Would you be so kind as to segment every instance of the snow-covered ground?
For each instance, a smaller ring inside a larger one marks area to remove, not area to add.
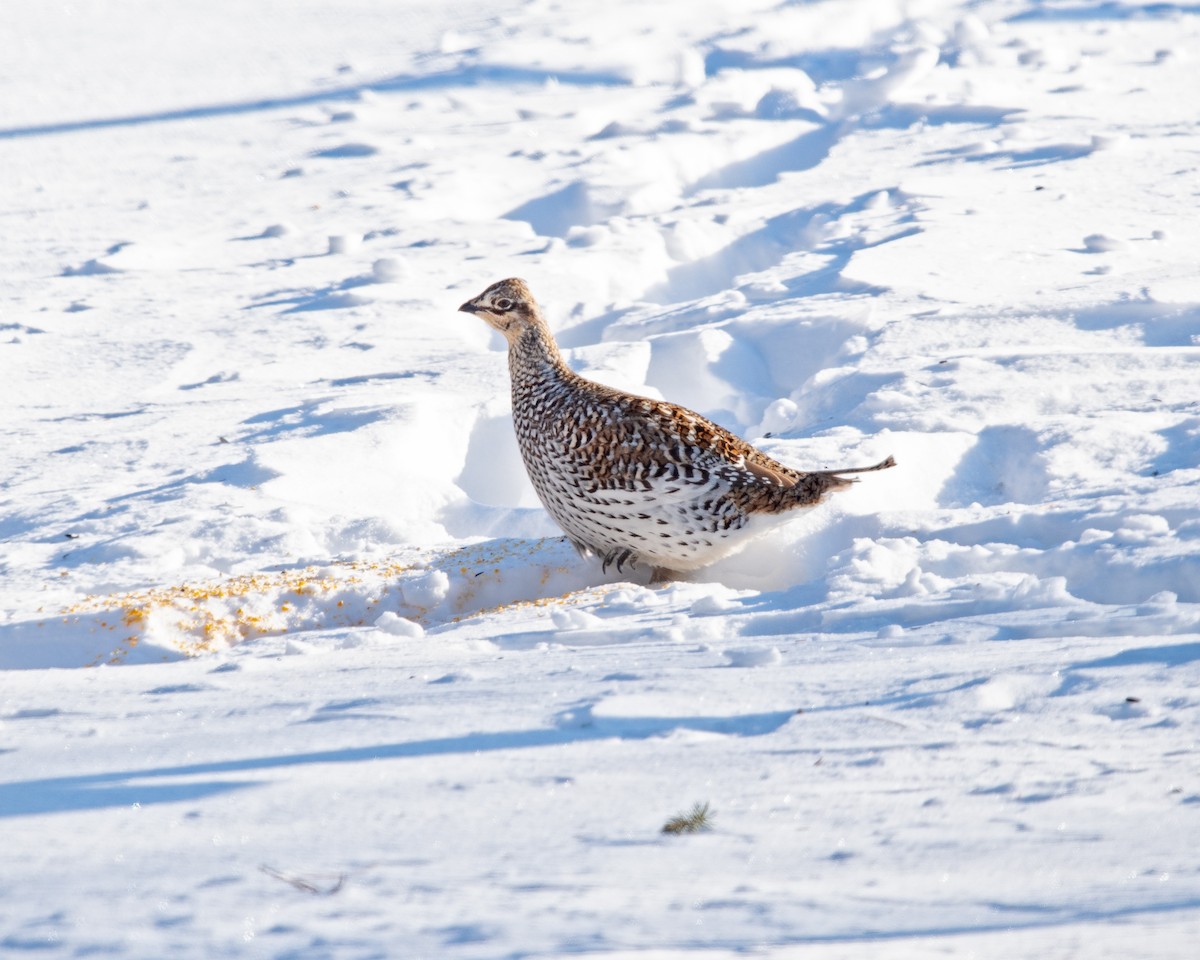
[[[1195,112],[1200,13],[1194,4],[1115,0],[513,1],[434,4],[388,0],[81,0],[5,8],[0,92],[0,956],[147,958],[814,958],[1192,958],[1200,933],[1200,131]],[[515,451],[501,340],[455,307],[495,279],[516,275],[532,284],[573,366],[600,381],[692,406],[802,469],[896,457],[900,464],[687,581],[657,588],[577,558],[539,507]],[[707,801],[710,831],[664,836],[663,823]]]

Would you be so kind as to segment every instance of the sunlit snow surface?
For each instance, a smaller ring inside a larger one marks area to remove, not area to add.
[[[1195,113],[1200,14],[1194,4],[1057,0],[445,4],[301,0],[90,3],[11,5],[0,72],[0,774],[0,956],[142,958],[855,958],[1192,958],[1200,936],[1200,135]],[[513,441],[502,342],[455,307],[494,280],[516,274],[532,284],[573,366],[595,380],[695,407],[800,469],[871,463],[890,453],[901,463],[689,580],[658,588],[577,557],[538,506]],[[664,837],[663,823],[707,801],[709,831]]]

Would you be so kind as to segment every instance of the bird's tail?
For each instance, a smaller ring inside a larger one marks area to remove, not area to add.
[[[857,478],[847,478],[842,474],[873,472],[897,466],[893,456],[888,456],[885,460],[867,467],[844,468],[819,471],[807,471],[801,475],[801,479],[787,493],[785,509],[816,505],[825,499],[829,494],[848,487],[857,482]]]
[[[897,465],[893,456],[889,455],[888,457],[876,464],[864,467],[842,468],[819,471],[809,471],[810,475],[825,476],[831,476],[836,477],[844,474],[874,472],[894,467]]]

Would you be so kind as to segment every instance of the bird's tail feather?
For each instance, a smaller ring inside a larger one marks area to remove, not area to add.
[[[864,467],[854,467],[842,468],[818,471],[806,471],[812,475],[836,477],[843,474],[873,472],[895,467],[897,465],[894,457],[889,455],[888,457],[876,464]]]
[[[816,505],[832,493],[849,487],[857,482],[857,478],[841,476],[842,474],[868,472],[882,470],[895,466],[894,458],[890,456],[880,463],[867,467],[847,468],[819,471],[807,471],[801,474],[795,484],[785,492],[781,510]]]

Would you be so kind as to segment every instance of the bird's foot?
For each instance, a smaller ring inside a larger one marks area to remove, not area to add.
[[[631,568],[636,566],[636,560],[631,549],[615,549],[604,556],[602,563],[602,572],[606,572],[609,566],[615,564],[616,568],[618,572],[624,572],[624,566],[627,562]]]

